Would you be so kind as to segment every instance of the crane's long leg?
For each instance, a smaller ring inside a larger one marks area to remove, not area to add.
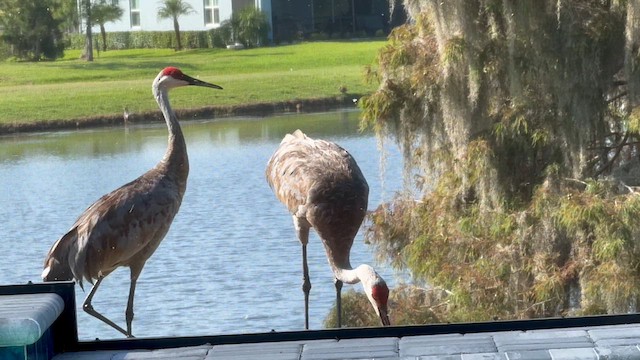
[[[307,248],[309,232],[310,227],[306,219],[294,215],[293,218],[294,226],[296,230],[297,236],[302,246],[303,280],[302,289],[304,293],[305,311],[305,329],[309,330],[309,296],[311,288],[307,259]]]
[[[134,313],[133,308],[135,291],[137,283],[138,278],[142,270],[143,264],[139,266],[131,266],[130,269],[131,274],[129,295],[125,315],[127,327],[127,337],[133,338],[132,331],[132,322],[134,317]]]
[[[99,276],[96,282],[87,296],[83,304],[83,308],[86,313],[95,317],[109,325],[120,332],[126,336],[130,336],[128,334],[124,329],[117,325],[112,321],[96,311],[93,307],[91,303],[94,296],[99,286],[104,278],[104,276]]]
[[[309,328],[309,297],[311,286],[309,275],[307,260],[307,245],[303,243],[302,247],[303,267],[303,284],[302,288],[304,293],[305,309],[305,329],[308,330]]]
[[[336,290],[336,300],[337,322],[337,328],[341,328],[342,324],[342,320],[341,322],[342,317],[341,296],[341,290],[343,285],[342,281],[336,278],[334,282],[334,283]]]

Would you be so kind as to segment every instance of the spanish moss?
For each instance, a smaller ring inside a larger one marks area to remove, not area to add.
[[[379,53],[377,66],[368,69],[369,80],[380,83],[378,90],[362,101],[364,127],[372,127],[380,137],[394,138],[403,151],[408,176],[423,193],[417,200],[401,196],[373,212],[367,239],[376,245],[379,255],[396,266],[410,270],[417,280],[448,291],[448,306],[438,308],[437,318],[443,321],[476,320],[637,311],[639,291],[633,285],[640,281],[640,224],[640,203],[634,186],[640,185],[640,111],[637,106],[640,98],[640,5],[637,1],[593,0],[449,0],[404,0],[409,22],[391,32],[388,43]]]

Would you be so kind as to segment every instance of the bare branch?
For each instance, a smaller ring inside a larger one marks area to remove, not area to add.
[[[615,101],[627,95],[628,93],[628,91],[623,91],[612,98],[608,99],[607,102],[608,103],[614,102]]]
[[[618,145],[614,147],[615,151],[614,156],[599,170],[594,174],[594,178],[596,178],[602,174],[604,172],[610,169],[613,164],[616,161],[620,154],[622,150],[627,144],[626,142],[629,136],[629,133],[627,132],[624,137]]]

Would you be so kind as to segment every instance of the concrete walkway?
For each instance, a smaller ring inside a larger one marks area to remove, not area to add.
[[[66,353],[56,356],[53,360],[172,360],[176,359],[197,360],[231,359],[238,360],[250,359],[273,360],[332,360],[336,359],[419,360],[505,360],[520,359],[543,360],[640,359],[640,323],[631,325],[614,325],[561,329],[480,333],[428,335],[395,337],[366,338],[338,340],[332,339],[253,343],[224,345],[203,345],[168,349],[146,350],[141,349],[125,350],[106,350]]]

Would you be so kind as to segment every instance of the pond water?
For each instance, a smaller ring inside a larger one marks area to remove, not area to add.
[[[312,137],[336,141],[351,152],[358,162],[370,185],[369,209],[373,209],[401,188],[401,156],[396,148],[386,145],[384,167],[374,134],[358,132],[358,113],[352,110],[317,114],[295,114],[263,118],[242,118],[182,123],[189,154],[191,171],[182,206],[162,244],[146,264],[136,289],[133,333],[138,337],[209,335],[271,331],[301,330],[304,324],[300,245],[295,236],[290,216],[284,206],[278,202],[265,180],[264,173],[266,162],[285,134],[299,128]],[[84,209],[102,195],[135,178],[154,165],[163,155],[167,142],[164,124],[36,134],[0,138],[0,253],[0,285],[40,282],[43,258],[55,240],[65,233]],[[313,286],[310,302],[310,327],[319,330],[334,301],[333,278],[320,241],[312,231],[309,247],[309,266]],[[96,309],[123,327],[129,280],[129,268],[120,268],[104,280],[93,301]],[[80,307],[86,294],[77,286],[79,339],[122,338],[118,332],[83,312]],[[361,233],[355,240],[351,255],[353,266],[363,263],[374,264],[392,288],[396,276],[390,268],[374,263],[372,251],[363,241]],[[345,284],[343,292],[353,287]],[[353,288],[363,291],[359,284]]]

